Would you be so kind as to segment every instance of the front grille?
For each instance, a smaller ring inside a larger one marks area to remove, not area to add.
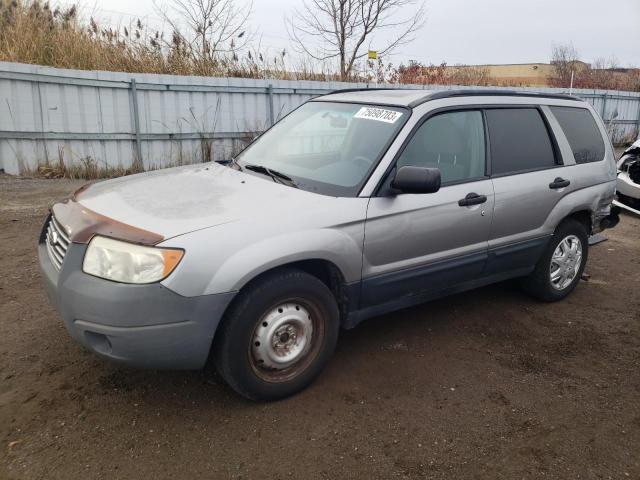
[[[55,218],[52,214],[47,227],[45,238],[45,242],[48,254],[50,259],[58,271],[61,268],[70,242],[69,237],[64,228]]]

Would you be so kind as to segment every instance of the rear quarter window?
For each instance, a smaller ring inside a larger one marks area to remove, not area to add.
[[[556,165],[555,155],[548,131],[539,111],[535,108],[505,108],[501,109],[486,110],[486,114],[489,136],[492,171],[492,175],[504,175],[555,167]]]
[[[575,161],[579,164],[600,161],[604,159],[605,151],[605,145],[600,131],[590,111],[584,108],[568,107],[549,107],[563,130],[572,150]]]

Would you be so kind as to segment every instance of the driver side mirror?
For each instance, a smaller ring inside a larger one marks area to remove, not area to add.
[[[439,168],[432,168],[413,166],[402,166],[397,171],[391,183],[391,187],[404,193],[435,193],[440,189],[441,183],[441,176]]]

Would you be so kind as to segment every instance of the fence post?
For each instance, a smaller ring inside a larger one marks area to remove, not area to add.
[[[132,111],[132,122],[134,127],[135,139],[135,146],[136,160],[138,163],[137,167],[143,167],[142,155],[141,146],[141,140],[139,120],[139,115],[137,93],[136,80],[132,78],[130,82],[131,99],[133,108]]]
[[[607,105],[607,100],[608,94],[606,91],[603,96],[603,101],[602,112],[601,116],[604,121],[605,119],[605,117]]]
[[[40,112],[39,118],[40,122],[39,129],[40,127],[40,132],[45,132],[44,121],[44,111],[42,99],[41,86],[41,82],[36,82],[38,99],[38,103]],[[49,159],[48,151],[47,147],[47,143],[45,139],[43,139],[42,142],[45,158],[45,162],[48,164],[50,160]],[[35,143],[38,144],[37,140]]]
[[[272,84],[267,85],[266,93],[267,91],[268,110],[270,126],[274,124],[275,119],[274,118],[274,114],[273,93],[273,88]]]
[[[637,128],[636,135],[639,140],[640,138],[640,97],[637,97],[638,108],[637,121]]]

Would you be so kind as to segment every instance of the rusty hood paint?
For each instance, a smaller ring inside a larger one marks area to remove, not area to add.
[[[327,207],[336,199],[275,183],[271,179],[242,172],[214,163],[208,163],[161,170],[104,181],[93,184],[76,192],[73,199],[86,209],[124,224],[159,235],[166,239],[190,232],[222,224],[254,218],[274,217],[274,221],[296,211],[300,214],[301,203],[313,209]]]

